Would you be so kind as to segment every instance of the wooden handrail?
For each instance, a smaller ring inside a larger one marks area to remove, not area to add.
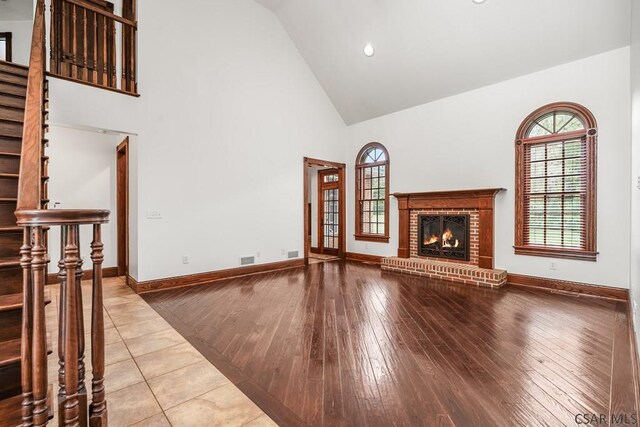
[[[104,224],[108,222],[110,211],[106,210],[101,210],[79,209],[75,210],[69,209],[55,209],[47,210],[38,209],[34,210],[27,210],[17,211],[15,214],[18,220],[17,224],[24,227],[45,226],[79,225],[96,224]]]
[[[85,2],[77,0],[62,0],[67,2],[91,11],[121,23],[132,27],[137,29],[137,23],[128,19],[122,17],[109,12]]]
[[[17,203],[17,210],[36,209],[41,208],[41,180],[43,145],[43,121],[45,77],[45,8],[43,0],[38,0],[35,12],[27,86],[24,121]]]

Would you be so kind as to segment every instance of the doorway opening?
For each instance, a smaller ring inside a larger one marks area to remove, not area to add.
[[[304,225],[305,249],[304,256],[306,264],[336,260],[345,257],[346,248],[345,229],[345,165],[346,164],[304,157]]]
[[[12,32],[0,32],[0,60],[8,62],[12,62]]]
[[[116,203],[117,209],[117,266],[118,276],[128,276],[129,272],[129,194],[129,138],[128,136],[116,147],[116,154],[117,170],[116,175],[117,199]]]

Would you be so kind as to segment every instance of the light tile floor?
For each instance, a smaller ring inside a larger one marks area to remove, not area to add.
[[[122,278],[104,279],[106,385],[109,422],[110,427],[129,426],[199,426],[275,426],[276,424],[137,295],[127,286]],[[54,384],[54,395],[57,393],[58,358],[57,351],[57,331],[59,299],[59,285],[51,286],[52,303],[47,306],[47,328],[52,338],[53,353],[48,360],[49,382]],[[91,314],[91,283],[87,281],[83,283],[84,316],[86,353],[86,382],[90,396],[91,372],[90,334]],[[57,425],[57,417],[50,425]]]

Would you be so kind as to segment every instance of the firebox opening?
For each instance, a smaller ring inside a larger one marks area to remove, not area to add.
[[[469,261],[469,228],[470,224],[469,215],[421,215],[418,220],[419,226],[419,241],[418,254],[423,256]]]

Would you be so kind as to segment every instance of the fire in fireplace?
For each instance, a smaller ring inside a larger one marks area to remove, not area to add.
[[[422,256],[443,258],[455,260],[468,261],[470,252],[469,249],[469,230],[470,222],[469,215],[419,215],[418,220],[419,229],[418,238],[418,254]]]

